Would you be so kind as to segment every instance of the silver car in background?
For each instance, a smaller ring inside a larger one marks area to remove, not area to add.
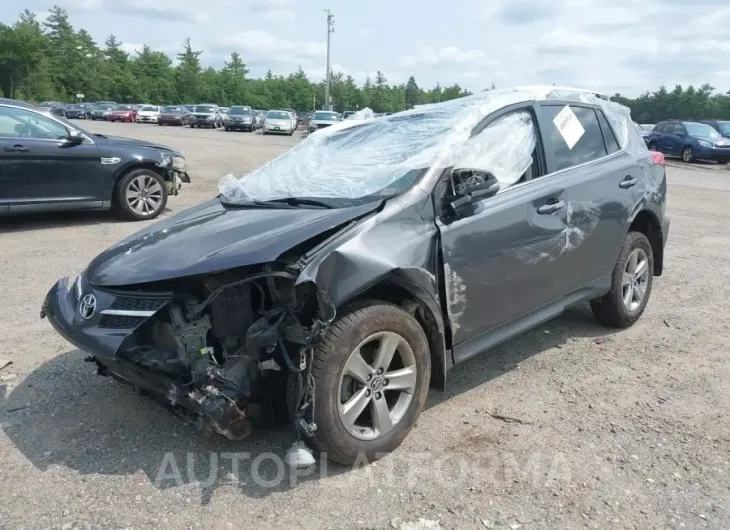
[[[285,110],[271,110],[268,111],[264,120],[263,130],[263,134],[285,134],[292,135],[296,127],[292,121],[292,116],[290,112]]]

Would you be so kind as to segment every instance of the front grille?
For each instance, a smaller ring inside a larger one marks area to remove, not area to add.
[[[146,317],[121,316],[117,315],[102,315],[99,327],[106,329],[134,329],[145,321]]]
[[[109,309],[112,310],[139,311],[157,311],[167,303],[167,299],[154,298],[120,297],[116,297]]]

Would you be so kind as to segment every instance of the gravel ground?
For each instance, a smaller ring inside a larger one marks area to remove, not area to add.
[[[94,374],[93,368],[38,315],[46,290],[61,276],[80,271],[97,253],[143,225],[120,222],[107,214],[76,214],[2,219],[0,227],[0,288],[5,302],[0,307],[0,355],[13,363],[0,371],[0,528],[385,528],[637,528],[730,528],[730,285],[730,170],[716,166],[685,166],[673,162],[669,170],[671,229],[664,276],[656,280],[647,312],[633,328],[619,333],[600,328],[582,306],[453,370],[445,393],[433,392],[416,428],[398,451],[373,465],[355,471],[325,463],[306,476],[293,475],[278,466],[293,436],[285,427],[264,427],[247,441],[235,444],[203,433],[122,386]],[[229,172],[242,174],[295,144],[296,138],[125,124],[83,123],[93,131],[144,138],[179,148],[188,158],[193,182],[169,202],[167,216],[217,194],[217,178]]]

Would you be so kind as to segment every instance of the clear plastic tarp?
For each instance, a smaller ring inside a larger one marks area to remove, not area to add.
[[[535,146],[535,129],[529,112],[514,113],[492,123],[478,134],[472,136],[473,130],[483,119],[506,106],[526,101],[555,99],[590,103],[602,106],[617,135],[621,147],[634,154],[647,153],[643,139],[633,125],[628,108],[585,90],[550,86],[536,86],[489,91],[441,103],[424,105],[414,109],[374,119],[369,108],[355,119],[342,121],[312,134],[282,155],[242,177],[228,175],[220,181],[219,188],[224,200],[231,203],[282,199],[295,197],[355,199],[380,193],[415,171],[431,167],[465,167],[489,171],[495,175],[503,188],[516,182],[532,163],[532,156]]]

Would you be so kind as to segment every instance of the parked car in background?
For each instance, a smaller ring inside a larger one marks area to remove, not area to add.
[[[683,161],[688,163],[698,160],[713,160],[724,164],[730,162],[730,140],[722,137],[720,133],[708,124],[693,121],[667,120],[657,124],[649,135],[647,144],[649,149],[669,155],[681,157]]]
[[[290,113],[293,121],[293,127],[295,131],[298,126],[299,122],[299,119],[297,113],[298,112],[293,109],[289,108],[285,109],[282,109]]]
[[[93,134],[62,118],[29,104],[0,98],[0,173],[3,182],[0,198],[0,213],[16,213],[79,209],[116,209],[120,215],[133,220],[143,220],[155,218],[164,210],[169,195],[176,195],[183,182],[190,182],[184,157],[173,149],[137,139],[130,139]]]
[[[65,110],[65,117],[71,119],[88,119],[88,114],[92,105],[85,103],[76,103],[68,106]]]
[[[190,411],[194,417],[229,439],[240,440],[253,432],[249,409],[279,399],[302,439],[316,451],[343,465],[372,461],[396,449],[417,422],[431,387],[444,388],[450,368],[559,315],[568,307],[589,302],[596,319],[608,328],[629,328],[640,319],[650,299],[656,277],[662,275],[669,220],[666,214],[666,176],[661,153],[650,154],[632,125],[628,109],[585,93],[548,86],[529,89],[495,90],[376,120],[328,128],[243,177],[222,179],[220,195],[128,237],[95,258],[77,280],[60,279],[45,297],[42,310],[59,334],[90,355],[101,375],[109,375]],[[134,318],[110,329],[107,316],[122,308],[135,308]],[[79,304],[86,297],[97,304]]]
[[[89,112],[89,117],[92,121],[101,120],[105,120],[109,117],[111,113],[116,107],[118,103],[112,102],[104,101],[95,103]]]
[[[352,115],[353,115],[357,112],[355,111],[344,111],[343,114],[343,119],[346,119]]]
[[[254,119],[255,129],[260,129],[263,127],[263,123],[265,115],[265,111],[258,109],[254,111]]]
[[[252,132],[255,128],[255,115],[250,106],[233,106],[230,109],[228,114],[223,117],[223,123],[226,131],[237,130],[242,130]]]
[[[200,104],[195,106],[193,113],[192,112],[190,127],[212,128],[217,128],[223,126],[223,118],[218,106],[213,104]]]
[[[60,117],[66,117],[65,110],[66,105],[64,103],[56,101],[44,101],[39,104],[39,107],[46,109],[53,114]]]
[[[654,127],[654,124],[638,124],[634,124],[637,128],[637,129],[644,140],[646,145],[648,146],[648,139],[650,134]]]
[[[311,116],[308,125],[308,132],[311,133],[330,126],[341,121],[339,114],[337,112],[327,111],[315,111]]]
[[[267,112],[264,121],[263,130],[263,134],[285,134],[292,135],[296,127],[293,121],[291,112],[284,110],[271,110]]]
[[[160,114],[160,107],[152,105],[142,105],[137,112],[135,120],[138,123],[158,123],[158,119]]]
[[[221,114],[225,115],[229,113],[230,107],[219,107]]]
[[[176,126],[180,126],[191,125],[193,118],[186,106],[163,106],[158,117],[158,124],[161,126],[167,125]]]
[[[719,132],[722,137],[726,138],[730,138],[730,121],[720,120],[702,120],[701,122],[709,125]]]
[[[122,104],[116,106],[110,113],[106,119],[111,122],[134,122],[137,114],[136,106],[127,104]]]

